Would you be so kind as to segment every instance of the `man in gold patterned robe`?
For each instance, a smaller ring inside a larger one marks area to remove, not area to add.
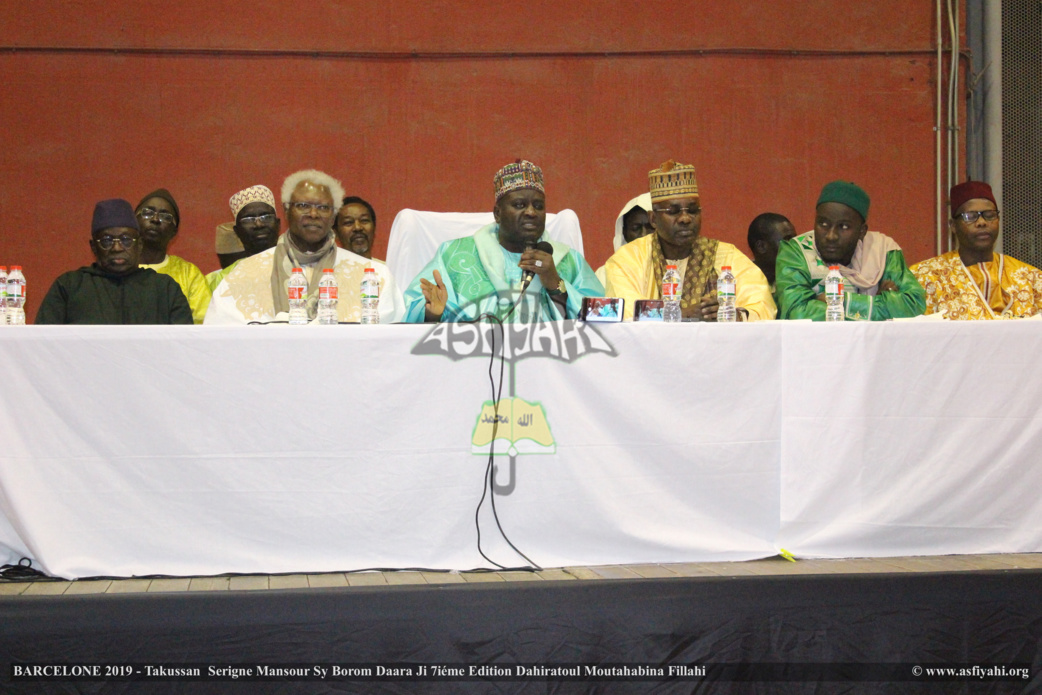
[[[656,233],[647,235],[623,246],[605,264],[606,296],[625,298],[625,319],[632,319],[636,299],[661,299],[661,282],[667,264],[676,265],[682,277],[681,312],[683,318],[715,322],[719,306],[716,296],[716,280],[723,266],[730,266],[736,280],[736,302],[738,320],[765,320],[775,318],[776,307],[766,278],[757,266],[733,245],[701,236],[702,211],[694,167],[670,160],[649,173],[650,192]]]
[[[926,291],[926,314],[940,313],[952,320],[986,320],[1029,317],[1042,311],[1042,271],[1008,256],[993,253],[999,230],[999,212],[990,186],[984,182],[968,181],[952,188],[949,196],[952,215],[948,225],[957,240],[958,249],[914,265],[910,268]]]

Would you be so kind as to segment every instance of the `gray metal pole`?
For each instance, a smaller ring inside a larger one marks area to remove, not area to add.
[[[1003,208],[1002,93],[1002,0],[984,0],[984,70],[981,82],[981,90],[984,106],[983,128],[984,134],[984,178],[991,186],[1001,212]],[[1000,216],[1000,229],[995,251],[1002,254],[1002,220]]]

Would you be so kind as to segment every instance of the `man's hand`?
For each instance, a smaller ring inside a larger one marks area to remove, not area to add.
[[[420,279],[421,290],[425,299],[425,322],[439,322],[444,311],[447,301],[448,294],[439,271],[434,269],[434,284],[423,278]]]
[[[717,316],[719,308],[719,303],[716,291],[714,291],[709,294],[702,297],[699,308],[701,313],[701,320],[706,321],[713,322],[717,321]]]
[[[702,297],[700,304],[682,309],[682,318],[696,318],[702,321],[716,322],[717,318],[717,314],[719,307],[717,296],[715,290],[709,294]]]
[[[555,266],[552,254],[531,247],[523,252],[518,266],[524,270],[532,272],[539,277],[544,288],[548,290],[555,290],[560,287],[561,281]]]
[[[889,280],[884,280],[879,283],[878,291],[879,293],[886,292],[891,292],[898,291],[898,287],[893,281]]]

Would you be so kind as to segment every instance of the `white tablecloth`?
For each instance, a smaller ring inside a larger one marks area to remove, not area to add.
[[[554,442],[541,453],[517,454],[513,490],[495,497],[499,520],[513,544],[541,566],[748,559],[772,555],[781,547],[804,557],[1042,551],[1042,421],[1036,403],[1042,388],[1042,323],[904,323],[832,325],[776,322],[733,326],[640,324],[601,326],[591,340],[586,328],[551,323],[507,364],[503,393],[542,408]],[[63,576],[310,572],[372,568],[492,566],[478,554],[474,515],[482,493],[487,456],[473,454],[472,435],[490,396],[488,358],[417,354],[470,343],[467,332],[431,338],[429,326],[254,327],[34,327],[0,329],[0,560],[29,556],[48,573]],[[487,500],[480,516],[482,546],[490,559],[507,566],[527,564],[501,538]],[[498,484],[509,480],[507,457],[498,457]],[[577,345],[599,345],[576,357]]]
[[[784,326],[782,425],[781,545],[803,556],[881,556],[1042,551],[1042,368],[1042,322],[1002,322],[984,321]]]

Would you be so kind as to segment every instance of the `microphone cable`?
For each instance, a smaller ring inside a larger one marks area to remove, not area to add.
[[[26,557],[22,557],[16,565],[8,564],[0,566],[0,580],[11,581],[63,581],[58,577],[52,577],[32,567],[32,560]]]
[[[491,352],[488,370],[493,402],[493,421],[488,460],[483,477],[482,494],[475,511],[475,525],[477,536],[477,548],[480,555],[488,562],[501,570],[516,571],[539,571],[543,569],[533,561],[512,542],[506,533],[498,516],[495,500],[494,479],[494,451],[499,422],[498,414],[505,372],[505,323],[493,314],[483,313],[473,320],[460,323],[478,324],[487,319],[491,327]],[[480,512],[484,504],[487,495],[490,499],[493,516],[500,535],[510,548],[530,564],[525,567],[507,567],[490,558],[484,551],[481,544]],[[499,382],[497,387],[494,373],[496,354],[495,327],[499,328],[501,338],[499,355],[500,359]]]

